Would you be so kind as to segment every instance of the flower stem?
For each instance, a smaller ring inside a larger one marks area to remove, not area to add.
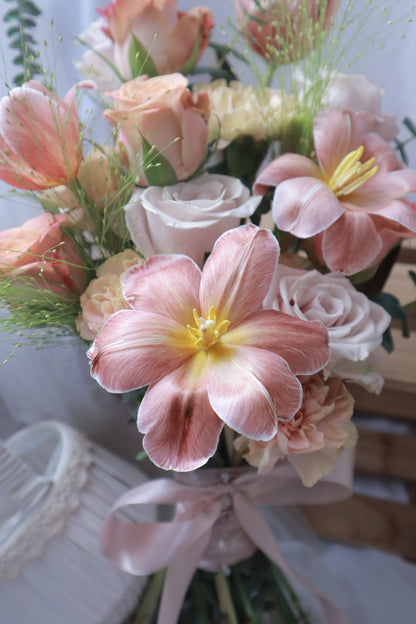
[[[239,465],[240,461],[240,457],[234,447],[234,431],[226,425],[223,430],[227,456],[230,464],[230,466],[234,467]]]
[[[304,609],[298,596],[278,566],[271,562],[271,571],[276,584],[279,589],[279,592],[283,601],[284,608],[287,608],[293,619],[294,623],[303,624],[309,624],[309,619]],[[296,611],[296,615],[293,614],[293,607]],[[288,595],[289,600],[287,600],[286,595]],[[292,607],[288,604],[291,603]]]
[[[151,624],[160,598],[163,586],[166,570],[163,569],[153,575],[149,580],[143,597],[136,612],[134,620],[134,624]]]
[[[234,606],[228,582],[223,572],[219,572],[214,576],[214,581],[219,603],[221,614],[227,617],[227,624],[238,624],[237,615]]]
[[[247,593],[244,587],[239,570],[235,566],[232,569],[232,576],[237,592],[239,602],[244,613],[247,618],[247,624],[260,624],[260,616],[256,615],[252,607],[248,598]]]

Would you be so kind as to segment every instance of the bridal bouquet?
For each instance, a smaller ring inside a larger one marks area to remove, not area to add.
[[[158,479],[127,493],[115,505],[103,530],[102,549],[117,565],[134,574],[148,574],[167,568],[158,622],[259,622],[266,611],[271,622],[309,621],[282,572],[291,577],[274,536],[256,505],[319,502],[347,496],[351,470],[343,450],[354,447],[353,401],[346,384],[354,382],[380,393],[383,381],[377,370],[380,344],[387,343],[391,315],[401,306],[380,291],[402,240],[416,236],[416,208],[406,196],[416,191],[416,173],[405,168],[391,142],[399,132],[394,118],[380,111],[381,89],[365,77],[339,74],[327,48],[338,51],[339,36],[350,17],[350,2],[344,11],[336,0],[236,0],[233,42],[222,46],[210,41],[215,19],[207,6],[180,11],[175,0],[112,0],[79,40],[88,48],[78,66],[85,77],[62,98],[44,81],[32,79],[13,89],[0,103],[0,179],[40,202],[39,215],[21,226],[0,232],[0,298],[8,313],[2,327],[38,342],[72,330],[87,342],[92,376],[109,392],[124,394],[139,402],[137,421],[145,453],[156,466],[174,472],[174,479]],[[142,504],[175,504],[173,521],[132,526],[115,513],[123,507]],[[99,144],[78,113],[79,99],[91,94],[102,103],[112,140]],[[152,579],[135,621],[151,623],[162,587],[160,573]],[[337,607],[316,592],[327,622],[346,622]],[[239,82],[234,66],[253,67],[258,86]],[[250,49],[262,65],[250,60]]]

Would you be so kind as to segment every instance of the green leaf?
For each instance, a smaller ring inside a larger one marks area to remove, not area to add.
[[[3,20],[3,21],[7,22],[11,20],[21,21],[20,20],[20,13],[19,9],[11,9],[4,15]]]
[[[407,117],[405,117],[403,121],[403,123],[408,129],[412,134],[412,135],[416,137],[416,128],[411,119]]]
[[[412,280],[416,286],[416,272],[412,270],[409,270],[409,275]]]
[[[158,75],[158,72],[155,65],[148,52],[136,38],[132,33],[131,38],[131,44],[129,50],[129,63],[130,69],[134,78],[141,75],[145,74],[150,77],[154,77]]]
[[[143,153],[142,160],[142,166],[144,170],[145,176],[148,182],[152,186],[163,186],[176,184],[178,181],[174,168],[163,154],[153,146],[151,146],[145,138],[141,134],[142,142],[142,149]]]
[[[392,353],[394,350],[394,343],[391,334],[390,329],[388,329],[384,332],[382,340],[382,346],[386,351],[388,353]]]
[[[27,13],[36,17],[40,15],[41,13],[40,9],[32,2],[30,0],[26,0],[28,1],[23,2],[22,6],[23,12]]]

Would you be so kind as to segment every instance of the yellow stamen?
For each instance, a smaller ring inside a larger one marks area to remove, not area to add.
[[[225,320],[217,323],[215,306],[211,306],[208,312],[208,318],[199,317],[196,309],[193,309],[193,314],[195,322],[195,326],[187,325],[187,329],[191,336],[195,340],[195,345],[199,350],[207,352],[213,345],[217,343],[220,339],[227,331],[231,321]]]
[[[378,166],[373,166],[376,157],[371,158],[362,164],[360,160],[365,148],[361,146],[348,154],[347,154],[335,170],[328,182],[328,184],[337,197],[350,194],[373,176],[378,171]]]

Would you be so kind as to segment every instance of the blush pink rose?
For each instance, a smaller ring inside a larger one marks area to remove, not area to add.
[[[303,58],[322,42],[333,23],[339,4],[339,0],[328,0],[323,12],[321,0],[235,0],[235,6],[237,22],[251,48],[258,54],[268,61],[282,64],[296,61]]]
[[[121,279],[131,266],[144,263],[136,253],[129,249],[106,260],[97,270],[97,278],[92,280],[85,291],[81,296],[80,301],[82,311],[76,320],[76,328],[81,337],[86,340],[93,340],[101,328],[110,316],[119,310],[126,309],[130,307],[123,296],[122,292]]]
[[[87,275],[83,261],[72,239],[61,231],[61,226],[67,224],[66,215],[54,215],[47,213],[42,214],[25,222],[22,226],[13,228],[0,232],[0,279],[6,279],[13,282],[20,283],[25,287],[43,290],[47,290],[60,295],[72,297],[81,293],[85,288],[87,281]]]
[[[188,82],[183,75],[176,73],[165,76],[152,78],[139,77],[122,85],[119,90],[110,94],[114,101],[114,109],[107,109],[103,115],[119,128],[119,141],[127,151],[131,171],[140,186],[173,184],[190,176],[204,163],[207,153],[209,99],[207,94],[200,94],[195,99],[187,88]]]
[[[325,475],[331,472],[342,449],[353,447],[357,439],[357,431],[351,420],[353,412],[353,399],[338,376],[331,376],[325,380],[322,372],[308,377],[301,377],[303,392],[302,406],[291,421],[279,422],[277,434],[272,440],[264,442],[241,437],[236,440],[235,445],[249,464],[257,467],[263,473],[270,471],[278,460],[286,458],[298,473],[304,485],[310,487]]]
[[[31,80],[22,86],[11,90],[10,95],[1,99],[0,106],[0,179],[17,188],[32,190],[40,190],[68,183],[76,176],[82,157],[82,147],[79,122],[74,100],[75,88],[71,89],[63,100],[57,97],[39,82]],[[83,86],[89,86],[85,82]]]
[[[253,214],[259,203],[260,197],[251,197],[249,189],[237,178],[222,175],[205,173],[197,178],[171,186],[160,187],[152,186],[142,190],[136,190],[125,208],[126,222],[131,238],[142,254],[146,257],[163,253],[181,253],[189,256],[202,268],[206,257],[212,249],[216,240],[222,233],[239,225],[241,220]]]
[[[114,44],[114,64],[125,79],[129,80],[142,74],[153,76],[175,72],[189,73],[191,71],[209,42],[210,34],[214,24],[213,16],[208,7],[195,7],[188,11],[177,11],[177,0],[114,0],[102,10],[96,9],[104,21],[103,32]]]
[[[299,270],[280,264],[277,278],[269,294],[271,307],[284,313],[304,320],[313,321],[319,320],[327,328],[329,339],[330,359],[326,368],[338,373],[337,364],[345,359],[354,362],[363,362],[381,345],[383,332],[390,326],[391,317],[381,306],[372,301],[364,294],[356,290],[349,280],[341,273],[329,273],[324,275],[315,270],[311,271]]]

